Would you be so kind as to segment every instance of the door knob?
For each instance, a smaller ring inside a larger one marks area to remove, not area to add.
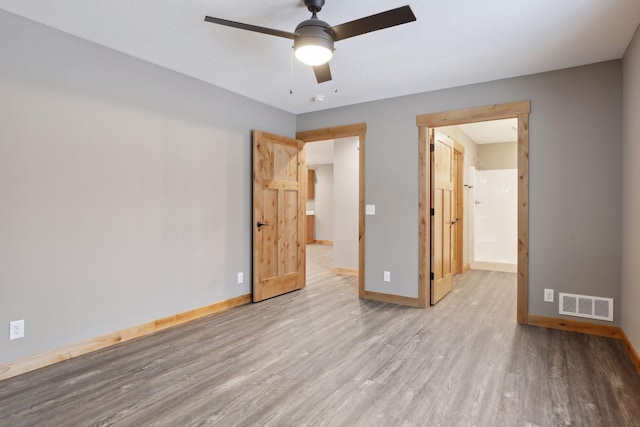
[[[261,221],[258,221],[257,224],[256,224],[258,228],[261,228],[263,226],[268,226],[270,225],[266,223],[262,223]]]

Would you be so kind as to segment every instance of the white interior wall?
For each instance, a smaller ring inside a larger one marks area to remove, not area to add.
[[[357,148],[358,142],[358,137],[335,139],[334,150],[334,254],[334,266],[340,268],[358,270],[358,231],[359,187],[359,152]]]
[[[476,177],[474,188],[472,188],[474,213],[474,244],[472,250],[473,256],[471,264],[472,268],[500,271],[517,272],[517,243],[518,239],[517,220],[518,149],[517,142],[501,142],[477,144]]]
[[[334,227],[333,223],[334,209],[334,164],[326,164],[324,165],[318,165],[314,166],[316,183],[315,184],[315,201],[314,207],[315,216],[314,227],[315,229],[315,240],[334,241]]]
[[[497,169],[493,170],[477,170],[474,189],[476,202],[474,216],[475,220],[474,229],[474,258],[471,264],[471,268],[504,271],[514,271],[517,264],[518,219],[517,210],[517,194],[518,176],[517,169]]]

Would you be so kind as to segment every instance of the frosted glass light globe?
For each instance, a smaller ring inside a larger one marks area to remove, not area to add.
[[[315,45],[304,45],[299,47],[295,50],[295,54],[298,59],[302,62],[308,65],[313,66],[318,66],[324,64],[330,60],[332,56],[333,52],[329,49],[327,47]]]

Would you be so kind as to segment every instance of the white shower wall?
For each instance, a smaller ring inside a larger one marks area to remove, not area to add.
[[[501,169],[499,170],[475,170],[474,197],[474,246],[472,268],[497,270],[502,271],[515,271],[517,263],[517,237],[518,233],[517,214],[517,169]]]

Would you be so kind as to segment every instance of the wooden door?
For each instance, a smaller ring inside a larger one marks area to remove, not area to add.
[[[453,262],[453,237],[452,228],[455,214],[453,188],[453,174],[454,144],[449,138],[443,137],[436,138],[434,130],[431,130],[430,139],[431,149],[431,186],[432,230],[431,234],[432,238],[431,247],[432,260],[431,305],[435,304],[443,297],[452,290],[454,269]]]
[[[253,301],[256,302],[305,287],[305,208],[306,174],[304,142],[260,131],[254,131],[253,136]]]
[[[463,240],[464,226],[464,189],[463,185],[464,173],[464,147],[454,141],[453,177],[454,181],[453,187],[454,189],[454,223],[452,232],[453,236],[453,269],[455,274],[462,274],[464,271],[463,258],[464,238]]]

